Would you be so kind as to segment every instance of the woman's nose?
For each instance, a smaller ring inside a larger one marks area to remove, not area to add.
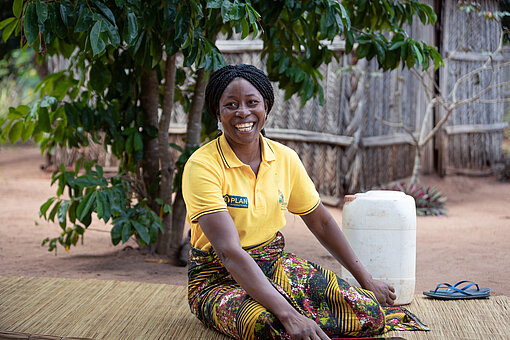
[[[249,110],[243,106],[239,107],[235,114],[237,115],[235,116],[243,117],[247,116],[249,114]]]

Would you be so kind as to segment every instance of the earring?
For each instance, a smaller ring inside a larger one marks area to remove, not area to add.
[[[221,121],[218,121],[217,125],[217,129],[223,132],[223,127]]]

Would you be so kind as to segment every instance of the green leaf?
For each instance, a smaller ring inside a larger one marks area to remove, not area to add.
[[[46,132],[50,132],[51,130],[51,126],[48,111],[46,108],[40,108],[39,111],[39,115],[38,126],[41,131]]]
[[[82,202],[78,205],[77,210],[77,214],[78,220],[82,221],[84,224],[83,220],[84,221],[86,216],[91,214],[92,213],[91,208],[95,201],[95,200],[97,193],[98,192],[94,191],[86,195]]]
[[[414,44],[411,45],[411,46],[414,52],[415,56],[417,60],[418,65],[421,65],[423,61],[423,57],[418,47]]]
[[[31,121],[25,123],[21,137],[22,141],[25,142],[31,137],[34,131],[35,127],[35,123]]]
[[[126,39],[125,37],[126,42],[130,45],[134,44],[138,35],[138,24],[136,16],[132,11],[129,11],[128,14],[128,26],[127,24],[128,32]]]
[[[126,141],[125,148],[126,153],[131,154],[133,151],[133,133],[130,133]]]
[[[36,10],[36,6],[33,2],[29,2],[27,6],[25,11],[24,22],[24,34],[26,38],[29,45],[32,45],[38,37],[39,31],[38,24],[38,20]]]
[[[374,41],[374,46],[376,51],[377,57],[377,58],[380,64],[383,64],[386,57],[386,52],[382,44],[381,45],[378,41]]]
[[[13,144],[17,142],[20,138],[23,130],[23,125],[24,125],[22,120],[18,120],[11,126],[8,137],[11,144]]]
[[[69,200],[65,200],[60,206],[59,210],[58,211],[57,217],[60,227],[65,230],[66,226],[67,219],[66,216],[69,209],[70,203],[70,201]]]
[[[61,39],[64,39],[68,33],[68,29],[66,24],[63,22],[60,9],[60,6],[57,4],[50,6],[50,15],[47,23],[48,25],[48,22],[56,36]],[[62,52],[63,55],[66,55],[66,52]]]
[[[115,18],[111,10],[105,5],[102,2],[98,1],[94,1],[94,3],[106,17],[110,22],[110,23],[116,27],[116,23]]]
[[[55,97],[51,96],[45,96],[42,100],[40,104],[40,107],[43,108],[50,107],[56,104],[57,104],[57,100]]]
[[[164,203],[163,208],[164,213],[170,213],[172,212],[172,208],[169,204],[165,204]]]
[[[86,32],[90,28],[94,21],[92,19],[92,13],[87,6],[82,6],[81,9],[75,29],[75,32]]]
[[[45,1],[38,0],[36,3],[36,9],[38,20],[39,23],[42,24],[48,19],[48,6]]]
[[[76,209],[78,205],[78,201],[73,199],[69,207],[68,211],[69,219],[71,223],[75,223],[76,219]]]
[[[46,218],[46,213],[48,209],[54,201],[56,199],[52,197],[53,198],[49,198],[43,205],[41,205],[39,212],[39,217],[44,216],[45,220]]]
[[[119,33],[117,29],[113,30],[108,29],[107,33],[110,40],[111,44],[115,46],[119,46],[120,44],[120,37]]]
[[[143,149],[143,140],[142,136],[140,132],[136,131],[134,134],[134,140],[133,142],[134,146],[134,150],[137,151],[142,151]]]
[[[9,24],[15,21],[17,19],[14,17],[10,17],[6,19],[5,19],[0,22],[0,30],[1,30]]]
[[[183,146],[182,148],[180,145],[173,143],[169,143],[169,146],[174,149],[182,153],[183,152],[184,152]]]
[[[104,23],[100,20],[98,20],[94,24],[90,33],[90,41],[94,57],[104,51],[106,45],[102,38],[101,34],[106,27]]]
[[[405,44],[406,41],[404,40],[398,40],[394,42],[393,42],[389,48],[390,51],[394,50],[400,47],[404,44]]]
[[[148,231],[147,228],[138,222],[134,220],[132,220],[131,223],[134,227],[141,239],[147,244],[151,243],[150,242],[150,236]]]
[[[7,41],[15,29],[17,24],[17,21],[13,21],[6,25],[6,26],[2,33],[2,37],[5,43]]]
[[[59,9],[60,11],[60,16],[63,23],[67,28],[69,25],[69,12],[68,8],[63,4],[65,3],[60,3]]]
[[[104,200],[104,194],[103,196],[102,192],[98,192],[98,193],[96,196],[96,210],[97,216],[100,220],[101,219],[104,217],[105,207],[106,204]]]
[[[110,71],[106,66],[103,61],[95,62],[90,70],[90,84],[92,89],[100,93],[104,92],[104,91],[112,81],[112,75]]]
[[[217,9],[221,8],[221,7],[223,0],[209,0],[211,1],[207,1],[207,3],[206,8]]]
[[[245,9],[244,4],[241,4],[236,1],[234,1],[232,8],[229,13],[230,20],[235,20],[235,21],[239,20],[245,16]]]
[[[127,222],[123,224],[122,229],[122,242],[124,243],[128,241],[130,236],[131,230],[131,224],[128,222]]]
[[[57,201],[57,202],[53,207],[48,217],[48,220],[54,222],[54,219],[61,205],[62,201]]]
[[[13,5],[13,13],[16,18],[21,18],[23,6],[23,0],[14,0]],[[0,24],[0,28],[1,30],[1,26]]]
[[[247,20],[245,19],[244,18],[241,22],[241,23],[242,30],[241,39],[245,39],[250,33],[249,24]]]

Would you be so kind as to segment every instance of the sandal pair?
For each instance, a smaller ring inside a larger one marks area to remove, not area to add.
[[[473,299],[488,298],[490,295],[490,288],[480,288],[478,284],[471,281],[464,280],[458,282],[453,285],[446,283],[441,283],[436,286],[435,290],[425,291],[422,293],[425,295],[433,298],[447,300],[469,299]],[[463,284],[467,284],[462,287],[460,286]],[[477,288],[470,288],[474,286]]]

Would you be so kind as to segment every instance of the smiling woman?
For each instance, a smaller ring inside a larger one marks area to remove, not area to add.
[[[188,297],[191,310],[204,324],[237,339],[327,339],[331,336],[345,335],[354,336],[379,334],[392,329],[422,330],[427,328],[416,317],[401,307],[381,307],[392,304],[396,297],[393,288],[373,278],[364,268],[349,245],[336,222],[322,204],[315,188],[297,154],[288,147],[264,137],[261,132],[274,101],[273,89],[266,74],[251,65],[236,65],[225,67],[213,73],[206,90],[206,108],[223,126],[224,133],[195,152],[187,162],[183,175],[183,194],[186,204],[188,221],[191,226],[191,248],[188,277]],[[363,287],[352,287],[334,273],[285,251],[283,235],[279,231],[286,225],[285,210],[300,216],[313,234],[344,267],[348,269]]]

